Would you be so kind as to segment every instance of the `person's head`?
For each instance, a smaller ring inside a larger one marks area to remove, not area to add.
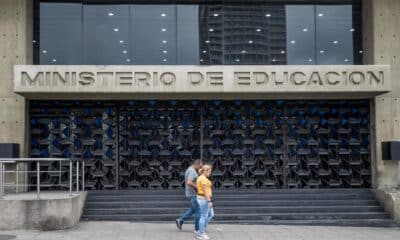
[[[197,170],[198,170],[202,167],[202,163],[201,163],[200,159],[197,159],[192,162],[192,167]]]
[[[200,175],[203,175],[207,177],[211,177],[210,176],[212,172],[212,166],[209,164],[204,164],[199,171]]]

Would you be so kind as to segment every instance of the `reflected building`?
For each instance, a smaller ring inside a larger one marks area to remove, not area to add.
[[[200,8],[201,22],[200,28],[202,39],[200,40],[201,44],[203,64],[286,64],[286,54],[285,6],[257,6],[251,7],[244,5],[216,5],[214,6],[205,6]]]

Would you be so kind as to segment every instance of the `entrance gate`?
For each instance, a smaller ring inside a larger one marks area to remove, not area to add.
[[[74,157],[84,159],[86,164],[86,189],[118,189],[179,188],[183,187],[184,170],[188,167],[193,159],[199,158],[212,164],[214,168],[212,180],[216,188],[367,188],[371,186],[369,134],[369,114],[368,101],[216,101],[143,101],[109,102],[60,101],[56,102],[32,101],[30,106],[31,144],[31,157]],[[43,173],[42,177],[43,181],[58,182],[60,178]],[[57,169],[57,163],[49,163],[47,167]]]

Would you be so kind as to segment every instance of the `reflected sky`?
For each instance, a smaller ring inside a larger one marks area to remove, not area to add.
[[[308,64],[360,64],[358,55],[363,54],[362,49],[354,39],[359,39],[360,31],[359,22],[353,23],[354,10],[352,5],[278,5],[253,4],[217,5],[200,5],[190,4],[184,5],[94,4],[41,2],[40,6],[39,47],[38,51],[40,64],[85,64],[106,65],[141,64],[148,65],[165,64],[196,65],[227,64],[275,64],[279,65]]]

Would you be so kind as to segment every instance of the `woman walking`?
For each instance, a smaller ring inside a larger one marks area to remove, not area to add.
[[[206,234],[208,224],[214,215],[213,205],[212,200],[212,183],[209,179],[211,175],[212,169],[211,165],[205,163],[199,171],[200,175],[197,180],[197,199],[200,209],[199,232],[195,239],[207,240],[211,238]]]

